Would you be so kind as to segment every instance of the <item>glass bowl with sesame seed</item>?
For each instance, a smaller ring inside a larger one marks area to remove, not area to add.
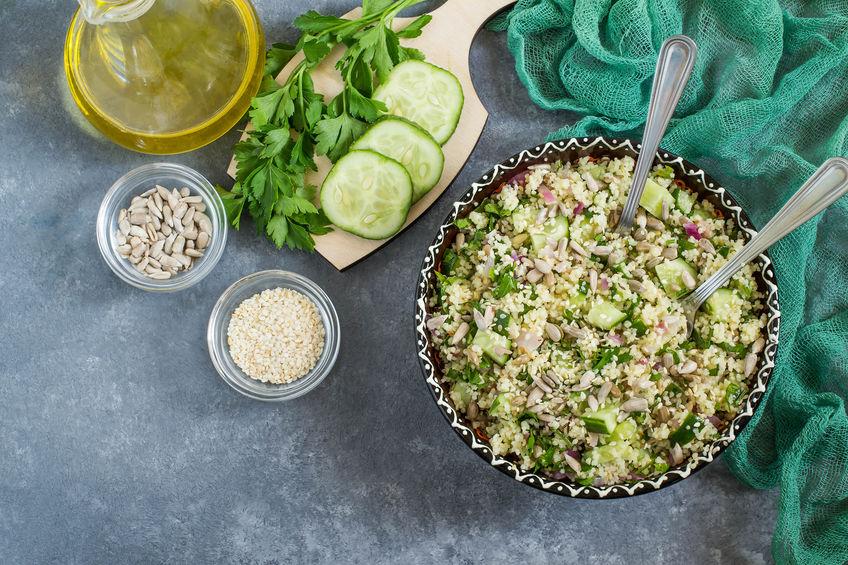
[[[340,345],[340,327],[336,310],[326,293],[311,280],[295,273],[279,270],[269,270],[255,273],[242,278],[225,290],[212,310],[207,331],[207,342],[212,363],[224,381],[238,392],[253,399],[267,401],[282,401],[300,397],[317,387],[331,371],[336,361]]]

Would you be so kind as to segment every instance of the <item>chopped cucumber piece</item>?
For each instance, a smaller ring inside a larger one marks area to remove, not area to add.
[[[611,329],[626,318],[626,314],[607,301],[602,301],[593,305],[588,312],[586,319],[589,323],[601,329],[607,330]]]
[[[472,345],[476,345],[480,347],[483,352],[499,365],[504,365],[508,360],[510,356],[509,350],[512,344],[508,338],[492,331],[486,330],[479,330],[472,341]]]
[[[695,196],[687,191],[682,189],[677,189],[674,194],[677,207],[685,214],[689,214],[691,212],[696,200]]]
[[[558,241],[564,238],[568,237],[568,230],[569,226],[568,221],[565,216],[559,215],[546,221],[541,227],[536,227],[530,230],[530,237],[534,251],[539,252],[546,246],[548,238]]]
[[[696,414],[689,413],[684,419],[680,427],[669,435],[669,439],[672,444],[676,444],[683,446],[695,439],[697,430],[698,430],[704,426],[703,420],[701,420]]]
[[[631,419],[627,419],[617,425],[610,437],[611,441],[628,441],[634,438],[638,430],[637,424]]]
[[[735,307],[735,292],[726,288],[722,288],[715,291],[707,300],[704,306],[704,311],[713,317],[720,319],[726,319],[733,314]]]
[[[322,208],[331,222],[343,230],[368,239],[385,239],[399,232],[406,220],[413,196],[412,181],[403,166],[392,159],[371,151],[351,151],[334,165],[322,185],[320,199]]]
[[[601,408],[596,411],[587,411],[582,414],[581,417],[588,431],[601,434],[609,434],[613,432],[616,427],[616,423],[619,410],[618,406],[612,405],[605,408]]]
[[[570,297],[567,300],[569,306],[569,310],[573,312],[581,311],[587,300],[587,295],[582,293],[578,293]]]
[[[666,261],[657,265],[655,271],[664,289],[673,297],[677,297],[681,296],[687,292],[687,288],[683,282],[682,277],[682,272],[688,272],[692,277],[697,279],[697,273],[695,269],[683,259],[678,258],[671,261]]]
[[[390,114],[403,117],[413,121],[429,132],[439,144],[444,144],[452,135],[458,123],[464,102],[464,96],[460,82],[454,75],[446,70],[422,61],[408,60],[394,67],[385,83],[381,84],[374,93],[373,98],[382,102],[386,105]]]
[[[712,217],[706,210],[699,206],[694,206],[691,212],[691,216],[694,220],[694,218],[706,220],[708,219],[712,219]]]
[[[587,459],[601,465],[613,462],[627,459],[631,452],[632,447],[623,443],[617,443],[614,445],[606,445],[598,446],[590,450],[588,454]]]
[[[437,184],[441,177],[444,167],[444,155],[440,146],[429,133],[410,121],[396,117],[386,117],[372,126],[351,146],[351,150],[371,150],[396,160],[406,169],[413,183],[413,201],[417,201]]]
[[[645,188],[639,203],[643,208],[657,218],[662,218],[662,205],[665,200],[670,210],[675,203],[675,199],[668,190],[649,178],[646,182]]]

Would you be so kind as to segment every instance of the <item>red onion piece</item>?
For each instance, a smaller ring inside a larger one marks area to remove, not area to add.
[[[515,342],[516,346],[522,347],[528,351],[534,351],[541,345],[543,341],[541,337],[533,333],[525,331],[523,330]]]
[[[547,186],[541,185],[539,188],[539,192],[547,204],[553,204],[557,202],[556,198]]]
[[[510,178],[507,182],[507,184],[523,184],[528,176],[528,171],[523,171]]]
[[[609,280],[605,277],[601,277],[600,282],[600,286],[602,290],[608,290],[609,288]]]
[[[581,214],[585,208],[585,206],[581,201],[574,209],[573,215],[576,217],[577,216]]]
[[[552,472],[551,477],[556,480],[562,480],[568,478],[567,474],[561,471],[557,471],[553,473]]]
[[[658,362],[651,367],[655,370],[658,370],[663,367],[662,363]]]
[[[581,458],[580,455],[577,451],[573,450],[567,450],[566,453],[573,458],[579,462]]]
[[[698,229],[697,225],[690,221],[682,225],[685,231],[685,232],[696,240],[702,239],[702,236]]]
[[[717,417],[713,415],[706,418],[708,419],[716,429],[721,429],[722,421]]]
[[[648,359],[643,357],[637,362],[641,365],[647,365],[648,363]]]
[[[623,338],[617,334],[611,333],[608,336],[609,341],[617,345],[622,345],[623,343]]]

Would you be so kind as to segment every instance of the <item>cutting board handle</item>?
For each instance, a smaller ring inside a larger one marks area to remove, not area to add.
[[[506,7],[514,4],[516,0],[447,0],[444,4],[432,12],[433,17],[453,22],[457,32],[457,40],[465,40],[465,43],[470,44],[479,29],[489,20]]]

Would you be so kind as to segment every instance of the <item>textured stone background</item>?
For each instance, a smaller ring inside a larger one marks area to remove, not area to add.
[[[464,563],[513,561],[527,563],[767,563],[777,496],[743,488],[720,462],[667,491],[623,501],[577,501],[544,494],[515,482],[484,464],[450,431],[425,388],[414,355],[412,316],[414,279],[425,248],[453,200],[488,166],[538,141],[573,116],[538,111],[515,78],[503,36],[481,32],[472,54],[475,83],[492,117],[475,152],[454,185],[418,223],[375,256],[341,275],[317,256],[278,251],[246,229],[233,235],[220,265],[202,284],[182,293],[160,297],[130,288],[113,276],[99,256],[94,235],[95,214],[106,188],[125,171],[158,158],[132,153],[92,136],[68,100],[61,63],[64,35],[75,3],[64,1],[0,1],[0,155],[0,201],[4,216],[0,267],[0,560],[4,563],[143,563],[172,562],[307,563]],[[336,304],[343,328],[343,346],[334,374],[308,396],[279,406],[242,398],[223,383],[209,361],[204,338],[207,316],[220,293],[240,276],[268,268],[292,269],[321,283]],[[292,18],[309,8],[340,13],[354,6],[355,0],[261,1],[256,3],[270,40],[293,40]],[[195,167],[215,182],[227,182],[225,170],[235,132],[208,147],[169,159]]]

